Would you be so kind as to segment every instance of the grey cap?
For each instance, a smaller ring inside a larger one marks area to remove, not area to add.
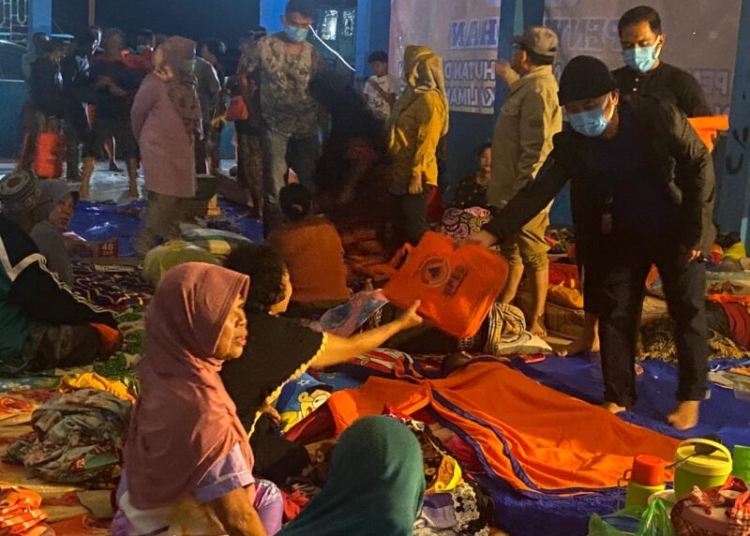
[[[559,41],[556,33],[550,28],[539,26],[527,27],[523,35],[513,37],[511,41],[522,46],[537,55],[548,58],[554,58],[558,50]]]

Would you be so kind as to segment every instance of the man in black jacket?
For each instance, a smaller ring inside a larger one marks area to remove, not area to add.
[[[91,150],[92,138],[86,109],[88,104],[95,102],[95,92],[91,85],[89,73],[89,59],[92,55],[96,44],[94,35],[88,30],[84,30],[76,34],[74,41],[70,45],[66,57],[61,61],[60,66],[62,77],[62,95],[64,103],[64,118],[63,131],[65,135],[66,147],[66,178],[70,181],[80,181],[81,144],[87,153]]]
[[[633,94],[660,98],[674,105],[690,118],[713,115],[700,84],[690,73],[673,65],[663,62],[660,57],[666,38],[662,30],[661,18],[656,10],[649,6],[637,6],[624,13],[618,22],[618,31],[624,60],[626,65],[614,71],[613,75],[618,85],[622,97]],[[567,348],[566,354],[573,355],[584,352],[598,352],[600,348],[598,333],[598,312],[591,305],[586,307],[585,325],[583,334]],[[599,299],[591,294],[593,289],[589,288],[589,295],[583,297],[585,301],[596,303]]]
[[[28,172],[16,171],[0,179],[0,202],[2,209],[0,216],[0,373],[9,374],[63,367],[73,367],[91,364],[95,358],[105,356],[114,349],[109,335],[117,336],[117,323],[111,313],[92,306],[61,282],[47,269],[45,260],[28,234],[31,227],[44,219],[45,200],[36,178]]]
[[[585,286],[598,286],[600,303],[594,304],[601,313],[600,333],[606,408],[617,414],[636,403],[634,361],[646,277],[652,264],[656,264],[662,277],[671,315],[675,323],[675,336],[680,366],[679,407],[668,419],[679,430],[691,429],[698,423],[699,403],[706,395],[708,349],[705,310],[705,266],[702,259],[714,240],[713,216],[715,181],[711,156],[679,110],[655,99],[635,97],[621,101],[615,80],[604,64],[595,58],[581,56],[572,60],[562,74],[559,97],[569,116],[572,129],[556,135],[553,151],[536,180],[518,194],[473,240],[488,247],[513,235],[556,196],[566,182],[571,181],[571,202],[579,255],[584,265]]]
[[[634,93],[659,97],[674,105],[689,117],[709,116],[713,114],[707,103],[702,87],[691,74],[684,70],[660,60],[660,55],[665,42],[665,35],[662,31],[661,19],[657,11],[649,6],[637,6],[627,11],[618,22],[618,31],[626,65],[614,71],[614,76],[623,95]]]

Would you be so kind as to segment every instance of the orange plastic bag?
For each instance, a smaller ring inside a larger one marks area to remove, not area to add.
[[[249,119],[249,111],[243,96],[238,95],[232,97],[225,113],[225,117],[226,121],[230,122],[245,121]]]
[[[717,116],[709,116],[690,118],[688,120],[706,146],[708,147],[709,151],[713,151],[713,141],[717,136],[719,131],[725,131],[729,129],[729,117],[726,115],[719,115]]]
[[[63,169],[62,164],[62,158],[63,136],[59,134],[51,132],[43,132],[38,134],[37,139],[37,148],[34,166],[34,173],[41,178],[59,178],[62,174]]]
[[[509,266],[505,259],[479,246],[471,244],[457,247],[449,237],[428,231],[423,237],[418,246],[412,250],[405,262],[384,289],[387,298],[397,306],[405,310],[417,299],[421,300],[419,314],[445,332],[458,338],[472,337],[477,333],[495,300],[507,281]]]

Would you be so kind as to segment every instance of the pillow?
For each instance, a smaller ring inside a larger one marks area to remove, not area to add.
[[[515,306],[495,302],[488,316],[488,332],[485,352],[498,357],[521,355],[550,354],[553,350],[543,339],[526,331],[526,322],[523,312]]]
[[[276,404],[276,409],[280,415],[282,432],[285,433],[317,410],[327,402],[334,390],[331,386],[317,380],[305,372],[297,380],[287,383],[282,390]]]
[[[443,216],[436,230],[440,233],[448,236],[455,240],[460,241],[480,231],[483,225],[489,222],[491,218],[489,210],[477,207],[466,209],[449,208],[443,214]]]
[[[143,270],[144,277],[150,282],[155,285],[160,279],[163,273],[178,265],[189,262],[201,262],[220,266],[220,262],[206,250],[187,242],[178,240],[168,242],[149,251],[144,259]]]
[[[216,229],[210,229],[187,224],[181,226],[182,232],[182,239],[204,249],[213,255],[220,257],[227,257],[235,246],[241,243],[252,242],[242,235],[228,231]]]

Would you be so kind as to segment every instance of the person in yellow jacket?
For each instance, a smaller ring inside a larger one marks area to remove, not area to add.
[[[392,158],[390,191],[394,201],[394,210],[392,215],[393,241],[397,247],[407,242],[416,245],[428,228],[426,210],[430,190],[437,185],[438,169],[436,154],[439,141],[449,131],[448,102],[446,94],[442,58],[426,46],[407,46],[404,56],[403,69],[407,87],[392,109],[389,125],[390,136],[389,151]]]

